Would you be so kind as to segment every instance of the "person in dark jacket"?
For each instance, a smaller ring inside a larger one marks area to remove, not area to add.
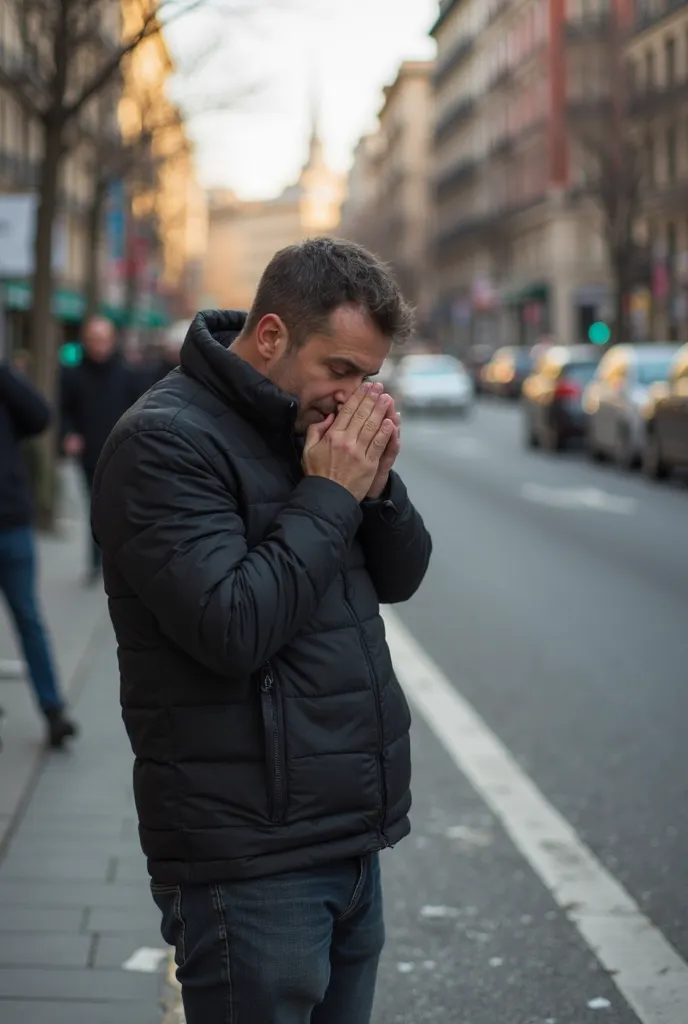
[[[94,473],[100,452],[115,424],[140,395],[135,374],[116,350],[116,339],[113,323],[106,318],[94,317],[86,323],[83,333],[84,359],[78,366],[66,368],[63,373],[61,387],[62,419],[61,428],[63,451],[80,462],[89,498],[91,493]],[[90,542],[87,582],[94,583],[100,578],[100,552],[94,541]]]
[[[367,1024],[384,934],[378,852],[399,842],[410,830],[409,708],[393,670],[378,605],[410,599],[424,578],[432,548],[429,535],[392,466],[399,450],[399,422],[392,399],[366,379],[377,374],[393,343],[408,337],[414,320],[388,270],[362,247],[329,239],[313,239],[277,253],[262,277],[251,312],[198,313],[181,350],[181,366],[124,415],[103,450],[95,476],[92,521],[103,556],[104,580],[118,645],[124,722],[135,754],[134,783],[140,834],[166,941],[175,946],[187,1024]]]
[[[29,478],[20,445],[24,439],[41,434],[49,424],[50,410],[42,396],[24,375],[5,363],[0,363],[0,590],[10,611],[23,652],[36,700],[47,722],[49,744],[54,747],[59,747],[76,735],[76,726],[67,716],[37,595],[35,538],[32,525],[33,505]]]

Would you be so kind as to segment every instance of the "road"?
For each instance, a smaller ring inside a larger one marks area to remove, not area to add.
[[[421,594],[397,612],[404,626],[512,755],[546,802],[572,826],[577,836],[684,960],[688,960],[688,742],[688,488],[680,482],[664,486],[587,462],[580,453],[552,456],[524,450],[518,406],[482,403],[468,422],[405,421],[400,471],[434,535],[435,556]],[[686,1024],[686,1017],[635,1013],[592,952],[553,894],[419,713],[415,713],[413,834],[384,858],[389,940],[383,963],[376,1024],[586,1024],[593,1021],[632,1024]],[[631,966],[638,949],[617,921],[615,936],[625,968]]]

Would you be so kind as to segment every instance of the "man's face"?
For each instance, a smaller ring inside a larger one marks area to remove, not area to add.
[[[297,433],[305,433],[309,426],[320,422],[339,409],[366,378],[376,375],[389,352],[390,343],[359,309],[342,306],[331,315],[329,334],[310,336],[301,347],[279,353],[266,371],[269,379],[284,391],[295,396],[300,404],[296,427]]]
[[[93,320],[86,327],[83,340],[83,346],[89,358],[95,362],[104,362],[108,360],[115,350],[115,335],[111,322],[104,320]]]

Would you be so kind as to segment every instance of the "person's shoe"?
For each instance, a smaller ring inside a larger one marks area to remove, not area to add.
[[[56,749],[62,748],[65,744],[66,740],[75,738],[78,734],[78,727],[74,722],[67,718],[62,708],[49,708],[45,710],[45,714],[48,724],[48,743],[51,748]]]

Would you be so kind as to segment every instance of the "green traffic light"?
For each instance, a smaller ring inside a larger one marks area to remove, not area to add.
[[[590,327],[588,333],[588,337],[591,343],[598,345],[604,345],[610,340],[611,334],[609,327],[604,322],[595,322]]]
[[[59,353],[59,358],[60,362],[63,366],[70,367],[76,366],[81,363],[83,356],[83,352],[80,344],[76,342],[68,342],[61,346]]]

